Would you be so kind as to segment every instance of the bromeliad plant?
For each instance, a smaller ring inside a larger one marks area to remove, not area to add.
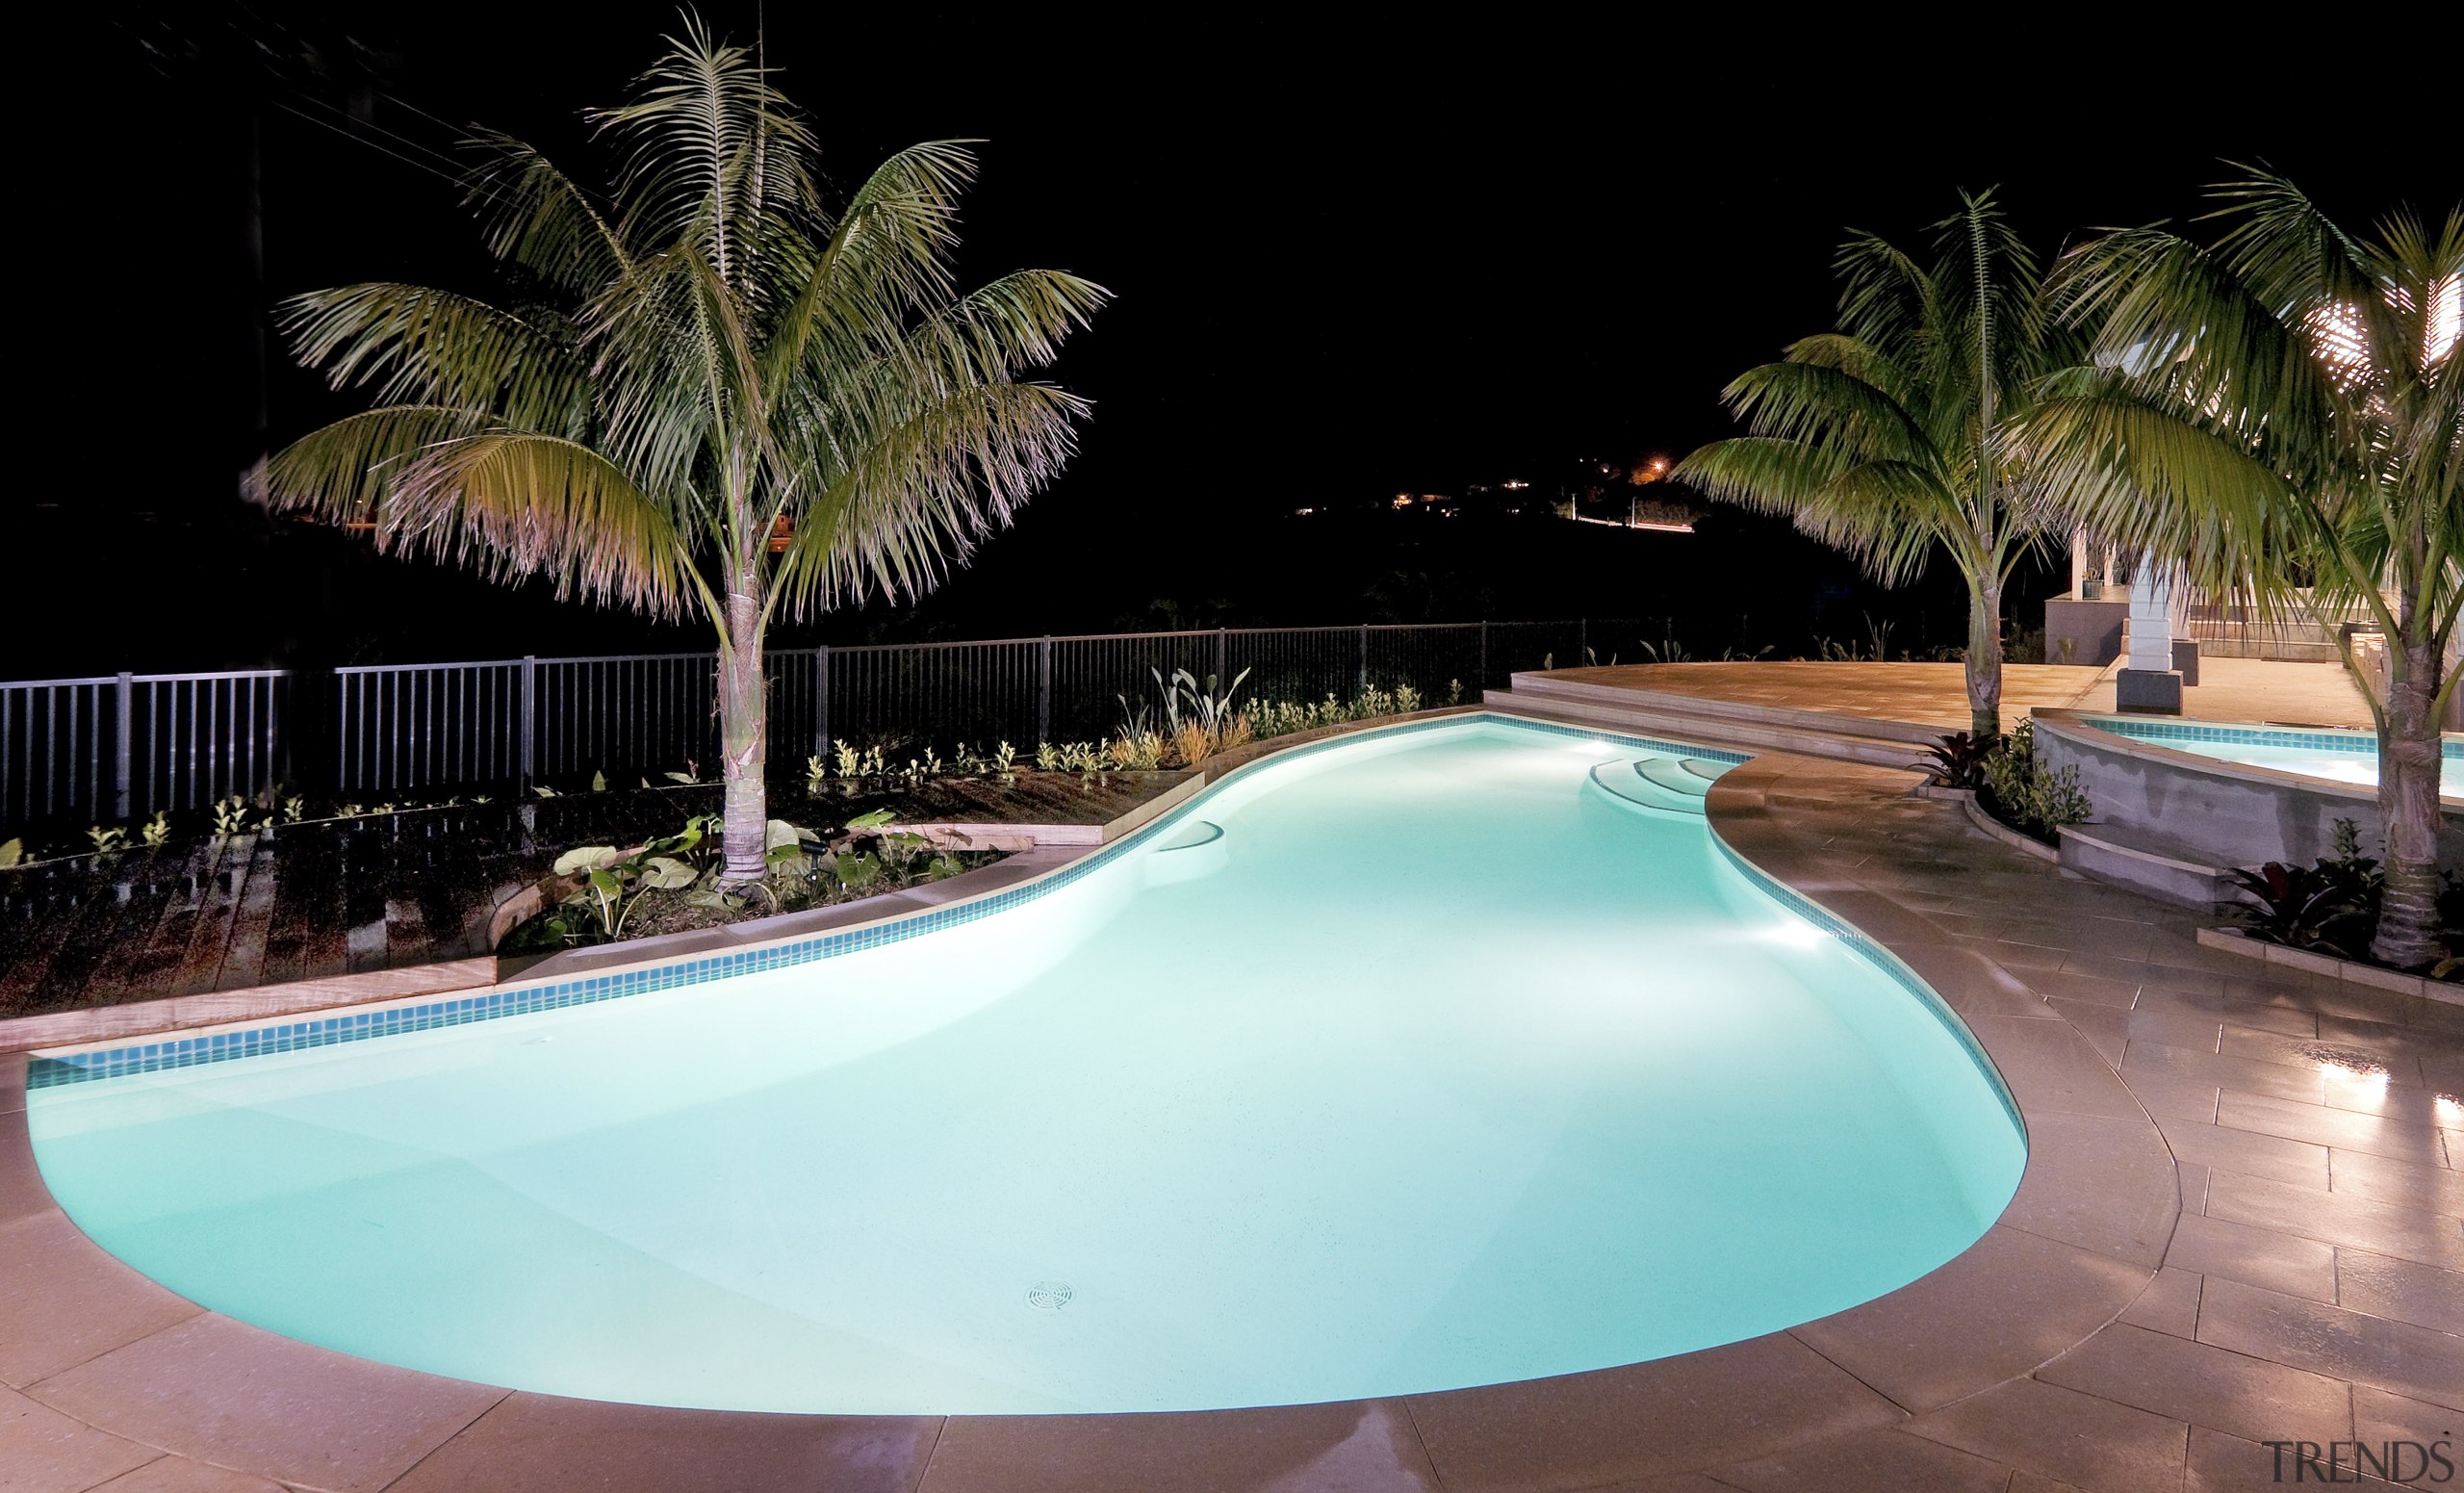
[[[2321,869],[2270,862],[2255,869],[2234,869],[2230,875],[2249,900],[2241,911],[2246,928],[2254,936],[2284,946],[2348,954],[2348,931],[2361,918],[2347,891]]]
[[[608,192],[591,193],[528,144],[484,136],[469,189],[484,242],[515,289],[496,302],[410,283],[357,284],[293,298],[279,322],[299,359],[340,386],[371,389],[377,406],[316,430],[270,458],[256,486],[275,505],[372,528],[379,549],[452,559],[502,578],[546,576],[561,594],[706,619],[717,633],[726,875],[760,880],[766,852],[762,646],[772,622],[878,594],[915,597],[1052,478],[1072,452],[1085,399],[1032,377],[1107,298],[1100,286],[1058,270],[1021,270],[962,293],[953,273],[959,201],[976,167],[965,143],[934,142],[895,153],[841,202],[824,193],[815,137],[745,48],[721,43],[691,18],[626,104],[588,116],[619,147]]]
[[[1973,791],[1988,786],[1987,764],[2002,738],[1998,734],[1980,737],[1965,731],[1945,734],[1926,750],[1926,759],[1916,765],[1927,773],[1927,785]]]

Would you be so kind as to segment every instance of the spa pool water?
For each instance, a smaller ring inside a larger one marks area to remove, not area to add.
[[[2354,785],[2375,786],[2379,779],[2376,738],[2373,733],[2333,729],[2216,726],[2098,717],[2090,723],[2111,733],[2209,759]],[[2443,744],[2440,779],[2440,796],[2464,798],[2464,748],[2451,733]]]
[[[1275,760],[1202,795],[1129,851],[1054,893],[957,927],[782,970],[435,1030],[34,1089],[28,1116],[42,1174],[69,1216],[120,1259],[204,1305],[312,1343],[429,1372],[567,1396],[734,1409],[892,1413],[1138,1411],[1297,1403],[1446,1389],[1613,1366],[1769,1332],[1890,1291],[1963,1251],[2001,1211],[2022,1168],[2023,1139],[1990,1072],[1929,1001],[1761,891],[1716,848],[1699,812],[1603,791],[1592,770],[1676,755],[1484,721],[1373,737]]]

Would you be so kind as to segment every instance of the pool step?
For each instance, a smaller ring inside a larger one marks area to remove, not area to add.
[[[1143,859],[1143,881],[1150,886],[1164,886],[1196,879],[1214,873],[1228,862],[1228,849],[1222,828],[1211,821],[1194,818],[1168,831]]]
[[[1592,769],[1588,778],[1595,788],[1623,808],[1677,817],[1703,818],[1704,799],[1698,794],[1682,792],[1663,786],[1642,773],[1645,763],[1623,759],[1600,764]],[[1651,759],[1646,761],[1663,761],[1667,759]]]
[[[1511,689],[1483,691],[1482,707],[1494,712],[1752,750],[1771,750],[1910,769],[1941,729],[1863,717],[1739,704],[1663,691],[1631,690],[1573,682],[1547,674],[1515,674]]]
[[[1682,798],[1700,801],[1707,791],[1710,781],[1685,768],[1679,759],[1656,757],[1642,759],[1635,763],[1635,769],[1639,775],[1652,784]]]

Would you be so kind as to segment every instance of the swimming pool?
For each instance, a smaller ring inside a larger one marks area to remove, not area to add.
[[[2206,758],[2333,781],[2374,786],[2378,783],[2377,742],[2374,733],[2336,729],[2262,727],[2154,721],[2114,716],[2090,716],[2084,722],[2113,734]],[[2443,743],[2440,793],[2445,797],[2464,797],[2464,739],[2450,736]]]
[[[308,1342],[435,1373],[570,1396],[704,1407],[918,1414],[1191,1409],[1360,1398],[1532,1378],[1662,1356],[1783,1328],[1892,1290],[1959,1253],[1997,1217],[2018,1180],[2024,1144],[2007,1098],[1957,1023],[1871,954],[1784,906],[1725,856],[1698,810],[1721,754],[1479,719],[1381,734],[1280,755],[1215,787],[1056,890],[822,960],[580,1005],[234,1058],[182,1048],[45,1068],[27,1103],[37,1160],[61,1206],[108,1250],[196,1301]]]

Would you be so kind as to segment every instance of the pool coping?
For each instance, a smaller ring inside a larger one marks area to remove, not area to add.
[[[1973,1246],[1927,1276],[1839,1314],[1759,1337],[1640,1364],[1526,1381],[1376,1400],[1254,1409],[1113,1415],[897,1417],[766,1415],[602,1404],[445,1379],[296,1343],[181,1301],[86,1240],[44,1192],[26,1137],[21,1057],[0,1058],[0,1181],[11,1181],[8,1267],[77,1285],[80,1311],[47,1334],[0,1326],[0,1380],[86,1425],[172,1453],[308,1487],[359,1490],[412,1483],[472,1426],[505,1415],[587,1460],[620,1424],[658,1443],[750,1447],[793,1441],[808,1476],[836,1475],[831,1486],[912,1489],[1153,1487],[1188,1481],[1200,1464],[1206,1488],[1301,1487],[1295,1471],[1372,1468],[1380,1486],[1494,1490],[1575,1489],[1692,1473],[1906,1428],[2017,1379],[2118,1320],[2158,1274],[2181,1210],[2175,1159],[2148,1115],[2089,1039],[1987,953],[1962,943],[1905,905],[1842,874],[1786,830],[1790,794],[1855,767],[1767,753],[1745,761],[1711,785],[1707,820],[1727,856],[1876,946],[1929,986],[1989,1060],[2030,1133],[2026,1171],[2011,1205]],[[95,1402],[51,1386],[134,1353],[156,1367],[143,1388]],[[425,1414],[409,1449],[376,1450],[353,1428],[405,1404]],[[227,1403],[218,1382],[237,1364],[259,1384],[300,1388]],[[352,1397],[320,1425],[311,1387],[340,1382]],[[1910,1348],[1945,1361],[1911,1375]],[[1562,728],[1568,735],[1619,738],[1632,734]],[[165,1408],[214,1400],[214,1412]]]

